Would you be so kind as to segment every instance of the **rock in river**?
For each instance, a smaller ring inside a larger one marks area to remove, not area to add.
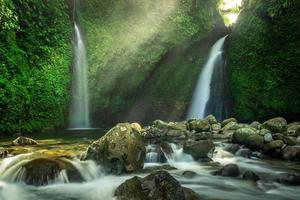
[[[82,160],[86,160],[90,159],[95,161],[103,166],[110,172],[117,174],[124,172],[132,172],[139,169],[143,168],[144,161],[145,159],[146,151],[142,136],[140,131],[134,127],[138,126],[135,123],[133,127],[132,124],[125,123],[118,124],[110,130],[102,137],[96,141],[95,141],[88,147],[86,152],[82,155]]]
[[[183,151],[188,154],[192,155],[195,160],[197,160],[201,158],[207,158],[209,153],[213,151],[214,151],[215,147],[214,143],[210,140],[201,140],[199,141],[193,142],[185,144],[183,148]]]
[[[267,121],[262,124],[261,128],[267,129],[271,131],[273,133],[285,133],[287,130],[287,122],[284,118],[280,117],[276,117],[278,118],[274,118]]]
[[[13,141],[12,140],[12,145],[17,146],[33,145],[36,145],[37,143],[36,141],[30,138],[24,137],[25,136],[21,136],[17,138]]]
[[[166,171],[156,171],[145,177],[146,178],[141,178],[136,176],[132,178],[127,180],[123,183],[116,189],[115,194],[117,200],[176,200],[200,200],[200,196],[190,189],[181,186],[179,182]]]

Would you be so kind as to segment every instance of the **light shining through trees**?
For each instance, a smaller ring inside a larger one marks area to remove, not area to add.
[[[225,24],[228,26],[229,26],[235,23],[238,17],[240,11],[241,5],[242,7],[243,0],[221,0],[219,4],[219,8],[220,12],[224,19]]]

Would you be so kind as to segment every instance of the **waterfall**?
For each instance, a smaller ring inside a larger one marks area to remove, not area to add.
[[[81,32],[74,18],[74,30],[75,36],[73,45],[74,49],[73,75],[72,84],[72,97],[71,104],[69,120],[70,118],[69,128],[76,129],[82,129],[90,127],[89,110],[89,101],[88,88],[87,71],[87,67],[86,51]],[[74,0],[74,11],[76,5]],[[74,13],[75,16],[75,10]]]
[[[227,36],[225,36],[221,38],[212,46],[210,53],[209,58],[207,62],[204,66],[201,73],[197,83],[197,85],[194,92],[191,104],[189,108],[188,114],[188,118],[204,118],[207,113],[206,113],[208,101],[210,100],[211,89],[212,79],[214,71],[218,65],[224,64],[223,57],[222,59],[223,47],[224,43]],[[217,91],[220,92],[222,91]]]

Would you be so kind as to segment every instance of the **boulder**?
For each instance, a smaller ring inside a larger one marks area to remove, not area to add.
[[[261,128],[267,129],[271,131],[273,133],[285,133],[287,130],[287,122],[284,118],[280,117],[276,117],[278,118],[274,118],[267,121],[262,124]]]
[[[221,125],[223,126],[221,127],[225,127],[228,123],[233,122],[237,123],[237,120],[234,118],[227,118],[229,119],[224,119],[226,120],[222,121]]]
[[[185,171],[181,174],[185,177],[188,178],[193,178],[198,175],[197,174],[197,173],[192,171]]]
[[[2,158],[6,158],[8,155],[8,150],[2,147],[0,147],[0,160]]]
[[[267,143],[274,141],[273,140],[272,134],[269,132],[270,133],[265,133],[267,134],[263,135],[264,142]]]
[[[37,143],[36,141],[30,138],[24,137],[25,136],[21,136],[17,138],[13,141],[12,140],[12,145],[15,146],[19,146],[32,145],[36,145]]]
[[[232,140],[235,143],[246,144],[250,135],[256,135],[256,131],[254,129],[250,128],[241,128],[239,129],[238,129],[233,133]]]
[[[139,169],[143,168],[146,152],[145,146],[143,140],[141,133],[131,124],[127,123],[120,123],[107,132],[104,136],[99,139],[95,141],[88,147],[86,152],[82,155],[82,160],[86,160],[90,159],[95,161],[105,167],[107,171],[112,173],[119,174],[123,172],[132,172]]]
[[[300,145],[300,136],[298,136],[296,140],[296,144],[299,145]]]
[[[261,126],[261,123],[257,121],[255,121],[251,123],[250,126],[250,127],[254,128],[258,130],[260,130]]]
[[[153,122],[153,126],[159,129],[164,129],[168,128],[168,124],[167,123],[162,121],[163,120],[156,120]]]
[[[259,150],[263,148],[264,142],[264,138],[261,136],[257,134],[253,134],[249,136],[246,142],[246,145],[250,148],[254,150]]]
[[[276,148],[280,149],[285,145],[283,141],[281,140],[275,140],[271,141],[271,142],[264,145],[264,151],[268,152],[269,151],[273,150],[274,149],[278,149]]]
[[[72,182],[80,182],[84,181],[81,175],[73,165],[63,160],[59,160],[50,158],[38,158],[30,161],[22,166],[23,174],[22,172],[21,180],[25,182],[26,184],[38,186],[47,185],[53,182],[58,179],[62,170],[65,170],[69,181]]]
[[[193,142],[184,144],[183,148],[183,152],[188,154],[192,155],[195,160],[197,160],[201,158],[207,158],[209,153],[213,152],[215,148],[215,147],[214,143],[210,140],[201,140],[199,141]]]
[[[240,175],[240,171],[238,166],[235,164],[229,164],[227,165],[226,165],[219,170],[214,172],[213,171],[213,175],[228,176],[232,177],[236,177]]]
[[[290,145],[296,145],[297,141],[296,143],[296,138],[292,136],[284,136],[283,139],[282,139],[285,144]]]
[[[198,141],[199,140],[205,140],[213,138],[212,137],[212,136],[211,132],[196,132],[198,133],[194,133],[194,139]]]
[[[271,134],[272,133],[268,130],[266,129],[262,129],[260,130],[259,131],[259,135],[263,136],[269,133]]]
[[[193,130],[197,132],[206,132],[211,130],[211,127],[209,121],[206,119],[201,119],[197,120],[191,120],[188,122],[189,126],[189,130]]]
[[[223,132],[229,131],[233,131],[239,129],[240,128],[237,122],[230,122],[226,124],[222,129]]]
[[[217,134],[221,133],[221,124],[219,123],[215,123],[217,124],[212,124],[211,126],[213,134]]]
[[[251,150],[246,148],[241,148],[243,149],[239,149],[236,153],[237,156],[245,157],[246,158],[250,158],[252,154],[252,151]]]
[[[282,151],[282,158],[286,160],[300,160],[300,146],[286,146]]]
[[[174,200],[198,200],[200,199],[199,195],[194,192],[190,189],[181,186],[180,183],[167,172],[165,171],[157,171],[152,173],[144,178],[141,178],[136,176],[132,178],[127,180],[118,187],[115,192],[115,196],[117,200],[128,200],[126,199],[135,200]]]
[[[289,123],[287,131],[289,135],[298,136],[300,136],[300,126],[299,122],[295,122],[290,124]]]
[[[183,131],[187,131],[187,126],[185,122],[171,122],[167,124],[167,127],[170,129]]]
[[[246,170],[242,176],[243,179],[250,181],[254,181],[254,182],[259,180],[260,179],[258,175],[253,172],[249,170],[247,170],[247,172]]]
[[[237,144],[229,144],[228,146],[224,148],[224,150],[234,154],[240,149],[240,146]]]
[[[214,125],[212,124],[217,124],[218,122],[215,117],[216,116],[210,115],[209,115],[205,118],[208,120],[209,124]]]
[[[276,181],[283,184],[292,185],[300,185],[300,175],[298,174],[282,174],[284,175],[279,175],[281,176],[277,178]]]

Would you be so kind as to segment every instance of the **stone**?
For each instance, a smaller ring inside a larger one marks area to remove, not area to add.
[[[210,125],[217,124],[218,122],[215,117],[216,116],[210,115],[209,114],[206,118],[208,121]]]
[[[253,134],[249,136],[246,142],[246,145],[250,148],[254,150],[259,150],[263,148],[264,142],[264,138],[261,136],[257,134]]]
[[[185,171],[181,174],[185,177],[188,178],[193,178],[198,175],[196,172],[190,171]]]
[[[12,140],[12,145],[15,146],[19,146],[32,145],[36,145],[37,143],[36,141],[30,138],[24,137],[25,136],[21,136],[17,138],[13,141]]]
[[[226,176],[232,177],[236,177],[240,175],[240,172],[239,167],[235,164],[229,164],[227,165],[226,165],[219,170],[214,172],[213,171],[213,175]]]
[[[268,130],[266,129],[262,129],[259,131],[259,135],[263,136],[269,133],[271,134],[272,133]]]
[[[256,135],[256,131],[251,128],[241,128],[239,129],[238,129],[233,133],[232,140],[234,143],[245,144],[246,144],[250,135]]]
[[[210,140],[201,140],[196,142],[188,143],[184,144],[183,148],[183,152],[188,154],[192,155],[195,160],[197,160],[201,158],[207,158],[209,153],[213,152],[215,148],[215,147],[214,143]]]
[[[163,141],[160,145],[161,148],[164,153],[168,156],[169,156],[173,153],[173,149],[172,148],[169,144],[170,143],[164,142]]]
[[[274,118],[267,121],[262,124],[261,128],[267,129],[271,131],[273,133],[285,133],[287,130],[287,122],[284,118],[280,117],[276,117],[278,118]]]
[[[223,128],[224,127],[228,124],[228,123],[233,122],[237,123],[237,120],[234,118],[229,118],[224,120],[223,120],[221,124]]]
[[[38,186],[47,185],[49,184],[59,177],[59,173],[63,170],[65,170],[69,181],[72,182],[82,182],[83,180],[82,176],[80,174],[75,167],[68,162],[66,162],[63,160],[58,160],[50,158],[38,158],[30,161],[22,166],[22,168],[24,171],[24,175],[23,180],[26,184]]]
[[[221,133],[221,124],[219,123],[215,123],[217,124],[212,124],[211,126],[213,134],[217,134]]]
[[[233,131],[239,129],[239,125],[237,124],[238,123],[233,121],[228,123],[224,126],[223,125],[222,131],[224,132],[228,131],[233,130]]]
[[[211,131],[211,127],[208,120],[206,119],[200,119],[198,120],[193,120],[189,121],[189,130],[193,130],[197,132],[204,132]]]
[[[245,157],[246,158],[250,158],[252,154],[252,151],[250,149],[244,148],[243,149],[239,149],[236,153],[237,156]]]
[[[144,178],[141,178],[136,176],[132,178],[127,180],[123,183],[116,189],[115,194],[116,200],[128,200],[126,199],[135,200],[158,200],[156,199],[165,200],[200,200],[200,196],[191,190],[181,186],[179,182],[166,171],[157,171],[152,173]]]
[[[271,142],[264,145],[264,151],[265,151],[267,152],[277,148],[281,149],[285,144],[284,143],[282,140],[275,140],[271,141]]]
[[[297,186],[300,185],[300,175],[298,174],[282,174],[284,175],[279,175],[281,176],[277,178],[276,181],[283,184],[292,185],[296,186],[297,184]]]
[[[211,132],[198,132],[194,134],[195,141],[196,139],[197,141],[200,140],[205,140],[213,138],[212,137],[212,136]]]
[[[118,174],[125,172],[129,173],[143,168],[146,152],[145,146],[142,135],[137,129],[133,128],[131,124],[127,123],[118,124],[110,130],[102,137],[91,144],[83,155],[81,160],[86,160],[90,159],[103,166],[107,171],[111,173]]]
[[[242,177],[244,180],[253,181],[255,182],[259,180],[260,179],[258,175],[253,172],[249,170],[248,170],[246,171],[245,171],[243,175],[242,176]]]
[[[289,135],[298,136],[300,136],[300,126],[299,122],[295,122],[293,123],[288,125],[288,127],[287,131]]]
[[[183,131],[187,131],[187,126],[185,122],[171,122],[167,124],[168,128],[170,129]]]
[[[300,145],[300,136],[298,136],[296,140],[296,144],[299,145]]]
[[[300,160],[300,146],[286,146],[282,151],[282,158],[286,160],[292,160],[290,161]]]
[[[296,138],[292,136],[284,136],[283,139],[282,139],[285,144],[290,145],[296,145],[297,141],[296,143]]]
[[[0,158],[6,158],[8,155],[8,150],[2,147],[0,147]]]
[[[270,133],[266,133],[263,137],[265,143],[268,143],[273,141],[273,138],[271,133],[269,132]]]
[[[228,146],[224,148],[224,150],[234,154],[240,149],[240,146],[237,144],[229,144]]]
[[[250,125],[250,127],[254,128],[258,130],[260,130],[261,126],[261,123],[257,121],[253,121]]]

